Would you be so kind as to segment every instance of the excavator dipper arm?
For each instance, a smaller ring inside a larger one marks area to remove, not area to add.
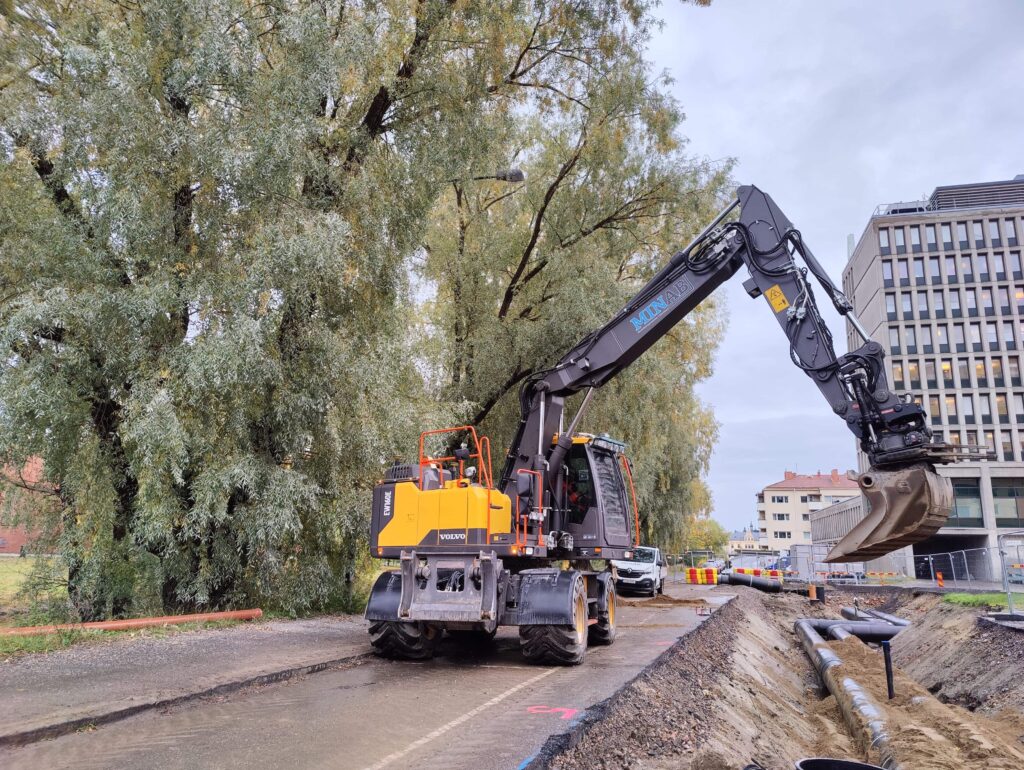
[[[870,339],[852,313],[852,304],[830,280],[791,223],[767,194],[752,186],[739,187],[736,199],[688,247],[678,253],[604,326],[586,336],[555,365],[528,378],[520,393],[522,417],[502,474],[502,486],[512,495],[521,469],[540,472],[548,479],[550,493],[556,495],[560,474],[547,471],[560,468],[571,445],[572,436],[592,393],[588,394],[567,430],[562,430],[564,399],[582,390],[600,387],[639,357],[743,266],[750,275],[743,285],[751,296],[764,298],[788,340],[791,360],[811,378],[835,413],[856,437],[872,468],[858,479],[871,508],[868,516],[828,553],[827,561],[858,561],[879,556],[932,535],[947,520],[953,502],[950,482],[935,473],[934,463],[955,461],[959,456],[955,448],[933,442],[923,407],[892,392],[887,384],[883,348]],[[837,357],[831,333],[820,314],[811,283],[812,277],[863,338],[862,346]],[[557,434],[559,438],[553,447],[550,438]]]

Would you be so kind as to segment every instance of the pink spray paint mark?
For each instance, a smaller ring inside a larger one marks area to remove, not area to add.
[[[562,707],[551,707],[544,705],[536,705],[527,707],[527,712],[533,714],[554,714],[561,713],[561,720],[569,720],[578,713],[578,709]]]

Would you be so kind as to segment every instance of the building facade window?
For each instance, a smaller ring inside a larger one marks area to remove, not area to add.
[[[979,479],[954,478],[952,481],[954,493],[954,509],[947,526],[976,527],[983,527]]]
[[[788,495],[771,495],[771,503],[788,503],[789,499]]]
[[[950,388],[954,386],[952,361],[947,359],[941,361],[941,368],[944,387]]]
[[[996,526],[1000,528],[1024,528],[1024,479],[1018,478],[992,478],[992,488],[996,522]]]

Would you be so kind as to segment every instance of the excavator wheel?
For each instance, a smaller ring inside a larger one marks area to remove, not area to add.
[[[430,624],[414,622],[380,621],[370,625],[371,644],[380,656],[397,659],[422,660],[431,658],[441,641],[443,633],[442,628]]]
[[[606,610],[598,613],[598,623],[589,627],[588,643],[594,645],[609,645],[614,642],[616,635],[616,595],[613,581],[608,581]]]
[[[521,647],[524,656],[532,662],[562,665],[577,665],[583,662],[586,650],[588,631],[588,609],[586,589],[582,575],[577,575],[573,588],[573,597],[572,601],[574,621],[572,625],[523,625],[519,627]]]

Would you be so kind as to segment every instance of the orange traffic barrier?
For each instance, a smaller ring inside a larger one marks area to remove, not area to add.
[[[935,572],[938,587],[944,587],[944,583],[943,576],[941,572]]]
[[[900,573],[894,572],[876,572],[870,571],[866,573],[868,578],[878,578],[880,582],[883,586],[887,577],[893,578],[901,576]]]
[[[718,579],[717,575],[718,570],[714,568],[689,568],[684,571],[684,579],[687,584],[717,585]]]
[[[745,574],[757,577],[763,577],[782,580],[784,575],[783,571],[776,569],[746,568],[736,568],[735,571],[738,574]]]
[[[143,628],[199,622],[209,622],[235,620],[253,620],[262,617],[262,610],[257,608],[245,610],[214,612],[185,615],[164,616],[132,619],[90,622],[74,624],[60,624],[41,626],[15,627],[0,629],[0,636],[29,636],[50,634],[65,630],[80,631],[92,630],[109,631],[131,630]]]

